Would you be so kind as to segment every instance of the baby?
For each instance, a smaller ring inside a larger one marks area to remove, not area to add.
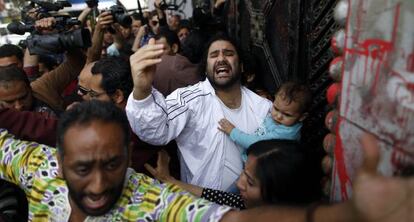
[[[219,122],[219,130],[229,135],[232,140],[243,148],[248,149],[250,145],[261,140],[278,139],[300,140],[300,132],[302,125],[302,121],[308,116],[307,109],[311,101],[311,94],[309,90],[306,86],[292,82],[285,82],[279,89],[276,94],[271,111],[266,117],[258,129],[252,134],[245,133],[238,129],[226,119],[221,119]],[[245,162],[247,157],[244,151],[242,155]]]

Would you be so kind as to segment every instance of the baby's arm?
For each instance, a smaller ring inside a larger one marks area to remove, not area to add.
[[[221,131],[227,134],[228,135],[230,135],[231,132],[235,127],[231,122],[224,118],[220,120],[219,123],[220,126],[217,128]]]
[[[236,143],[242,147],[246,149],[252,144],[258,141],[264,139],[259,136],[253,134],[249,134],[245,133],[238,129],[230,122],[226,119],[225,120],[224,118],[219,121],[219,125],[218,129],[223,132],[230,136],[231,139]]]

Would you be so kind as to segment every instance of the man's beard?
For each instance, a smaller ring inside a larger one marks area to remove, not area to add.
[[[241,77],[240,70],[236,68],[236,69],[233,70],[230,65],[227,62],[223,61],[222,62],[218,62],[218,64],[215,64],[215,65],[212,71],[213,72],[211,75],[207,73],[207,75],[206,73],[207,78],[213,87],[214,89],[225,90],[230,88],[237,83],[239,83]],[[216,78],[215,73],[216,75],[216,66],[221,65],[220,63],[225,63],[229,68],[233,75],[232,75],[230,79],[223,83],[218,82],[215,78]]]
[[[83,192],[78,192],[74,190],[72,185],[67,181],[66,182],[68,189],[69,195],[70,197],[79,209],[85,214],[89,216],[99,216],[103,215],[112,209],[113,207],[119,199],[122,193],[123,190],[124,178],[121,183],[118,185],[107,190],[104,195],[108,195],[109,201],[105,206],[97,210],[92,211],[85,207],[83,203],[82,202],[83,198],[88,196],[89,195]]]

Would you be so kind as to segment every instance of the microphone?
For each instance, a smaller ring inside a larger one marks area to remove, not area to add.
[[[27,32],[31,32],[35,30],[35,29],[34,25],[26,25],[20,22],[18,22],[14,21],[16,22],[11,22],[11,23],[7,25],[7,29],[12,33],[20,35],[24,35]]]

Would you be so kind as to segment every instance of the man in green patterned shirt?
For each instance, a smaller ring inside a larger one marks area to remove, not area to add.
[[[35,143],[17,140],[4,130],[0,130],[0,177],[18,184],[26,193],[29,203],[29,220],[34,221],[197,221],[219,220],[231,208],[214,204],[202,199],[197,198],[173,185],[160,183],[147,176],[139,174],[128,168],[128,160],[129,126],[125,113],[108,102],[92,101],[80,104],[64,114],[60,120],[58,130],[58,149]]]
[[[231,211],[231,208],[214,204],[203,199],[199,199],[171,184],[162,184],[144,175],[136,173],[128,167],[128,154],[129,128],[125,113],[110,103],[98,101],[80,103],[61,117],[58,129],[58,149],[35,143],[17,140],[5,130],[0,129],[0,177],[18,184],[26,193],[29,203],[29,221],[171,221],[175,222],[188,221],[215,221],[228,222],[261,221],[289,221],[293,222],[314,221],[324,222],[347,221],[413,221],[414,215],[412,208],[414,204],[414,179],[404,179],[386,178],[376,175],[376,168],[379,158],[374,138],[366,138],[362,141],[366,152],[364,164],[355,181],[353,200],[331,206],[309,207],[308,210],[288,207],[263,207],[242,211]]]

